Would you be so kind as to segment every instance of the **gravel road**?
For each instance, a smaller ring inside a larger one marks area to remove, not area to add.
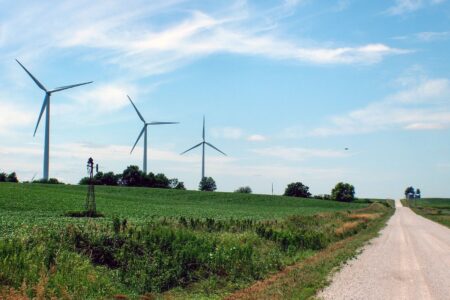
[[[361,254],[342,268],[334,277],[331,285],[319,294],[319,298],[328,299],[450,299],[450,229],[417,215],[407,207],[402,207],[400,202],[396,201],[396,211],[379,236],[366,246]]]

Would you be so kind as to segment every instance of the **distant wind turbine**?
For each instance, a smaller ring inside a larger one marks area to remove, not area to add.
[[[130,153],[130,155],[133,151],[138,142],[144,133],[145,133],[144,138],[144,142],[143,161],[143,171],[146,175],[147,171],[147,126],[150,125],[158,125],[175,124],[179,124],[179,122],[151,122],[147,123],[133,102],[129,96],[127,95],[128,98],[132,105],[136,111],[139,117],[144,124],[142,129]]]
[[[181,153],[181,155],[182,155],[200,146],[202,146],[202,179],[205,178],[205,145],[207,145],[212,148],[226,156],[228,156],[226,154],[211,144],[205,141],[205,118],[203,115],[203,131],[202,133],[203,141],[196,145]]]
[[[45,95],[43,103],[37,122],[33,136],[35,136],[37,130],[42,116],[45,109],[46,112],[45,135],[44,151],[43,174],[43,179],[48,181],[49,175],[49,142],[50,120],[50,98],[53,93],[72,88],[83,85],[89,84],[93,82],[93,81],[76,84],[58,87],[52,90],[47,90],[27,69],[16,59],[18,63],[25,71],[31,78],[36,84],[39,88],[45,92]]]

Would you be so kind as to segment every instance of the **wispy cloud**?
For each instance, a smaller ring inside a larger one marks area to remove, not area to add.
[[[307,159],[316,157],[321,158],[339,158],[348,156],[348,153],[342,151],[326,149],[299,148],[295,147],[290,147],[276,146],[274,147],[263,148],[257,149],[253,149],[252,152],[264,156],[277,158],[285,160],[296,161],[303,161]]]
[[[446,0],[395,0],[395,5],[389,8],[386,12],[391,15],[400,15],[413,12],[428,6],[437,5],[446,2]]]
[[[10,102],[11,98],[9,97],[2,99],[4,95],[0,95],[0,136],[7,136],[12,134],[17,131],[18,128],[29,127],[32,123],[36,121],[37,116],[32,113],[23,106],[17,105]]]
[[[267,140],[267,137],[263,135],[259,134],[253,134],[247,137],[248,142],[249,141],[254,142],[262,142]]]
[[[309,135],[318,136],[323,136],[365,133],[382,130],[391,129],[420,130],[433,130],[446,128],[450,127],[450,80],[443,78],[425,80],[418,85],[414,86],[391,95],[382,100],[370,104],[363,108],[352,111],[344,115],[332,117],[331,120],[332,125],[317,128],[309,132]]]
[[[306,43],[293,38],[281,37],[278,30],[268,29],[263,31],[249,12],[241,5],[232,5],[228,8],[215,11],[195,10],[185,10],[177,8],[180,1],[165,1],[164,3],[126,4],[119,2],[80,2],[62,1],[52,4],[51,10],[46,4],[27,5],[27,9],[23,11],[15,11],[12,5],[10,15],[1,24],[2,32],[3,58],[21,57],[26,61],[32,60],[30,56],[45,56],[62,51],[74,50],[81,58],[88,60],[99,60],[104,63],[116,65],[135,74],[144,76],[168,72],[199,58],[215,53],[228,53],[242,55],[260,56],[273,59],[290,60],[315,64],[370,64],[379,62],[387,56],[407,53],[407,51],[379,43],[372,43],[361,45],[319,46],[321,42]],[[158,18],[161,13],[176,16],[175,21],[167,22],[162,26],[150,20]],[[288,1],[285,5],[296,5],[299,1]],[[43,19],[53,22],[38,22]],[[32,47],[35,51],[29,51]]]
[[[398,40],[409,40],[421,42],[432,42],[448,40],[450,37],[450,32],[448,31],[425,31],[423,32],[419,32],[414,34],[408,35],[397,36],[393,37],[393,39]]]
[[[236,139],[239,139],[243,137],[244,133],[242,129],[241,128],[231,127],[215,127],[211,129],[211,133],[214,138]]]

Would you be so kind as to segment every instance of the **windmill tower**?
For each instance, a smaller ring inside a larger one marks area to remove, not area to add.
[[[94,182],[93,174],[94,170],[94,162],[91,156],[88,160],[87,165],[87,169],[89,176],[89,182],[87,195],[85,205],[85,210],[87,214],[87,216],[91,217],[96,215],[96,208]],[[97,171],[98,171],[98,166],[96,167]]]

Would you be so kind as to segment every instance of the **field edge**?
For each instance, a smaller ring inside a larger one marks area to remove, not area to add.
[[[323,289],[330,284],[333,277],[347,261],[357,256],[365,245],[371,240],[379,235],[380,231],[386,226],[387,222],[395,212],[395,207],[388,211],[385,215],[372,223],[372,225],[355,235],[335,243],[307,259],[291,266],[289,266],[280,272],[266,279],[253,284],[249,287],[236,292],[225,297],[226,300],[254,299],[318,299],[317,294]]]

